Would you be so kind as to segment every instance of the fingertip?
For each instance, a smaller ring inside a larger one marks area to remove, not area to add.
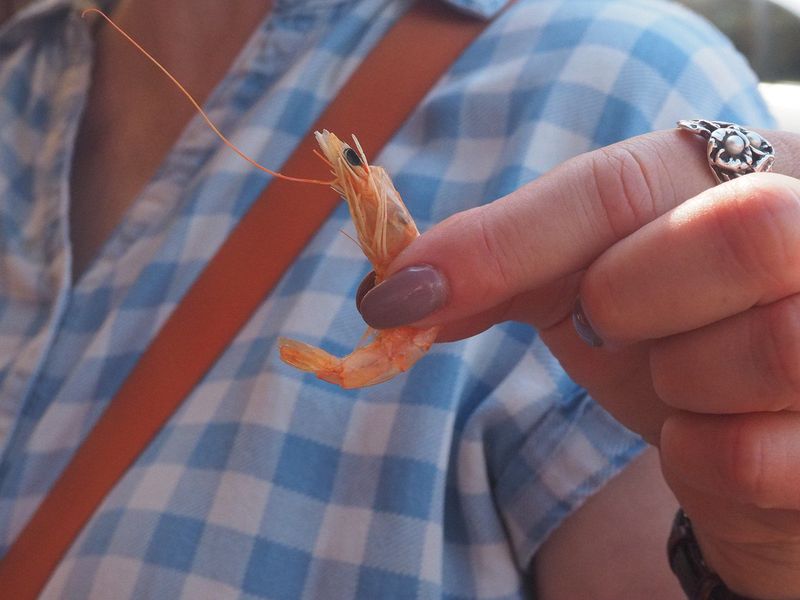
[[[418,265],[404,268],[394,273],[385,280],[366,291],[358,304],[359,310],[366,323],[375,329],[385,329],[412,324],[434,313],[447,302],[448,294],[447,281],[439,271],[430,265]]]
[[[368,273],[362,280],[357,289],[355,300],[357,309],[361,314],[361,304],[364,297],[376,284],[376,275],[374,270]]]
[[[597,348],[603,346],[603,340],[596,332],[584,310],[580,297],[578,297],[573,308],[572,318],[572,322],[575,330],[583,341],[589,346]]]

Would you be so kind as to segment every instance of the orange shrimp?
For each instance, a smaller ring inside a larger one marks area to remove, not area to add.
[[[329,185],[346,200],[356,229],[359,245],[373,266],[376,284],[382,281],[392,260],[420,234],[385,169],[369,165],[357,139],[353,135],[355,150],[328,131],[314,132],[322,153],[321,157],[331,168],[334,178],[331,182],[287,176],[266,168],[244,153],[222,134],[195,99],[173,75],[128,34],[99,9],[89,8],[81,14],[96,13],[103,18],[130,43],[167,76],[190,102],[217,136],[232,150],[255,167],[276,177],[296,182]],[[409,326],[377,331],[368,328],[364,338],[372,340],[358,347],[349,355],[339,358],[311,345],[284,338],[279,339],[280,357],[287,363],[299,369],[315,373],[319,378],[346,388],[357,388],[384,382],[407,370],[429,350],[441,328],[417,329]]]
[[[376,285],[382,281],[392,260],[419,235],[418,229],[386,171],[381,167],[369,165],[357,139],[353,136],[356,150],[329,132],[315,133],[318,144],[335,177],[332,187],[346,200],[356,230],[359,245],[374,268]],[[358,388],[384,382],[407,370],[429,350],[439,331],[439,327],[424,329],[409,327],[399,327],[385,330],[374,330],[368,327],[366,337],[372,341],[358,347],[349,355],[339,358],[311,345],[284,338],[279,339],[280,355],[285,362],[300,369],[315,373],[319,378],[346,388]]]

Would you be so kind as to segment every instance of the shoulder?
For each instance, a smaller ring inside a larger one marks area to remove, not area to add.
[[[519,0],[500,16],[454,67],[453,76],[467,81],[461,85],[469,99],[468,107],[492,103],[493,114],[499,105],[505,107],[506,132],[557,128],[555,144],[568,144],[562,151],[551,152],[556,160],[564,160],[571,152],[588,150],[657,129],[673,128],[677,119],[698,117],[770,125],[769,114],[757,91],[757,79],[747,63],[729,41],[707,21],[679,5],[656,0]],[[535,159],[536,170],[552,167],[555,161]],[[526,135],[521,153],[531,148],[536,136]],[[482,107],[470,116],[473,123],[490,110]]]
[[[726,37],[707,21],[682,6],[655,0],[519,0],[489,31],[503,42],[494,53],[497,60],[526,60],[531,64],[550,64],[549,73],[555,78],[574,77],[576,73],[590,71],[597,78],[613,79],[622,65],[640,68],[636,74],[643,85],[658,79],[678,87],[688,78],[695,82],[698,77],[709,79],[731,72],[752,82],[755,78],[747,63]]]
[[[688,9],[676,3],[662,0],[517,0],[501,18],[507,30],[527,31],[534,34],[535,45],[540,49],[556,47],[578,47],[585,44],[607,45],[622,48],[630,48],[638,43],[645,43],[651,39],[665,39],[674,43],[662,49],[672,52],[691,52],[710,45],[731,48],[730,42],[710,23]]]
[[[669,89],[684,93],[729,98],[745,90],[751,91],[757,81],[747,62],[724,35],[706,20],[678,4],[654,0],[520,0],[497,22],[496,33],[510,45],[505,58],[525,59],[530,69],[549,74],[554,81],[588,83],[588,87],[621,95],[638,92],[635,88]]]

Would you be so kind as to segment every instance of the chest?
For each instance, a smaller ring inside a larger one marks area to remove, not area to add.
[[[110,27],[104,27],[97,34],[95,60],[86,105],[77,136],[70,180],[69,230],[73,254],[73,279],[77,280],[88,267],[145,185],[152,179],[196,111],[190,102],[166,76]],[[252,32],[252,21],[228,32],[222,41],[216,43],[212,61],[203,53],[192,55],[173,45],[181,43],[179,36],[176,41],[155,39],[153,54],[170,57],[168,68],[182,81],[195,99],[202,103],[217,85]]]

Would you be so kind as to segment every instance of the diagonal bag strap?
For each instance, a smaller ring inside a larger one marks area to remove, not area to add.
[[[222,353],[339,202],[337,195],[322,186],[304,186],[274,179],[217,252],[149,346],[34,515],[0,563],[0,590],[4,598],[33,599],[39,594],[78,534],[109,492]],[[369,54],[313,128],[326,128],[345,135],[356,131],[363,146],[374,154],[383,146],[448,67],[488,23],[457,14],[432,0],[418,0]],[[283,167],[285,172],[305,175],[320,167],[313,150],[313,136],[307,135]]]

